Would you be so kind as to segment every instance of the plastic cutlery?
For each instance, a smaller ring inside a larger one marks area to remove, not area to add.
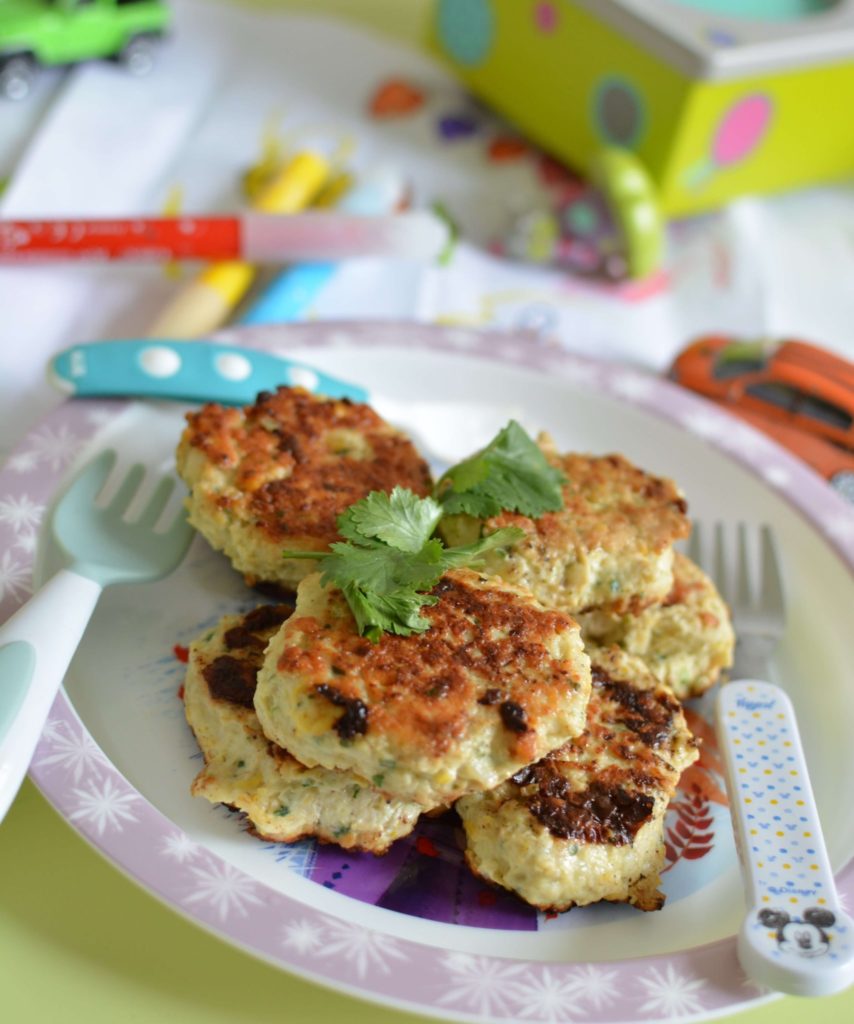
[[[125,475],[114,498],[104,508],[95,504],[116,462],[115,452],[103,452],[85,467],[58,502],[52,515],[51,538],[71,564],[54,575],[0,630],[0,816],[2,820],[22,782],[54,698],[105,586],[120,582],[143,582],[158,579],[178,566],[194,534],[181,511],[163,530],[155,529],[176,486],[173,477],[162,478],[139,516],[132,522],[124,519],[129,507],[133,507],[145,474],[143,466],[136,465]]]
[[[61,352],[51,363],[51,379],[63,392],[82,397],[109,397],[126,396],[191,401],[212,401],[235,405],[252,403],[259,391],[273,390],[280,385],[298,385],[332,398],[345,398],[357,402],[369,402],[384,418],[409,432],[423,451],[439,463],[451,463],[485,442],[511,418],[521,418],[516,408],[469,403],[463,409],[459,403],[437,400],[404,401],[379,394],[332,376],[306,364],[254,349],[201,341],[155,340],[129,340],[81,344]]]
[[[723,524],[717,524],[709,569],[730,608],[737,637],[733,674],[737,680],[723,684],[717,699],[717,734],[727,770],[727,783],[738,850],[744,878],[747,909],[737,942],[739,959],[748,976],[769,987],[795,995],[820,996],[839,991],[854,983],[854,923],[839,902],[817,811],[792,703],[782,689],[768,681],[771,657],[785,629],[785,605],[782,581],[773,537],[767,525],[760,530],[758,580],[751,572],[746,526],[742,524],[730,540]],[[703,564],[702,528],[696,523],[688,555]]]
[[[779,686],[749,678],[723,685],[718,700],[718,734],[728,771],[728,785],[740,857],[744,868],[748,909],[738,937],[738,956],[747,975],[771,988],[800,996],[821,996],[840,991],[854,983],[854,922],[839,903],[791,702]],[[774,754],[763,760],[768,734],[774,735]]]

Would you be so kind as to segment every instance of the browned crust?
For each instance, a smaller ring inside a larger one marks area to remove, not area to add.
[[[680,706],[667,687],[656,684],[646,673],[635,679],[634,666],[616,651],[599,652],[603,662],[592,666],[593,685],[588,708],[588,727],[584,734],[517,773],[501,789],[502,801],[522,805],[536,822],[535,828],[544,828],[559,842],[621,847],[633,843],[640,829],[653,822],[675,790],[681,772],[671,764],[674,744],[686,741],[687,732]],[[665,899],[652,875],[642,875],[631,882],[626,898],[606,901],[628,903],[646,912],[660,909]],[[565,912],[578,904],[574,901],[543,903],[525,900],[543,912]],[[479,873],[474,855],[466,850],[466,860],[473,873],[493,885],[499,884]]]
[[[243,616],[240,623],[227,630],[223,638],[223,643],[229,653],[219,656],[199,667],[212,699],[254,710],[254,696],[258,672],[262,664],[264,651],[269,641],[292,612],[292,606],[284,604],[261,606]]]
[[[677,784],[681,772],[673,766],[674,744],[687,733],[681,706],[669,689],[661,685],[637,685],[619,669],[620,659],[603,653],[604,664],[594,662],[586,732],[510,778],[517,796],[532,816],[559,839],[618,846],[631,843],[641,827],[653,818],[657,795],[669,799]],[[606,755],[620,763],[602,762]]]
[[[339,592],[329,591],[328,616],[322,621],[312,617],[292,618],[285,628],[286,641],[277,666],[282,674],[299,677],[319,699],[329,699],[329,690],[337,692],[336,703],[358,702],[366,707],[366,731],[395,735],[397,743],[439,759],[463,738],[478,704],[495,703],[495,716],[502,722],[509,750],[521,762],[535,756],[538,724],[559,711],[569,693],[586,681],[587,662],[552,658],[546,645],[558,635],[579,628],[568,614],[543,608],[530,597],[494,579],[489,580],[465,569],[445,575],[432,592],[438,603],[423,610],[432,627],[426,632],[403,638],[385,633],[376,645],[358,635],[354,621]]]
[[[345,509],[374,490],[389,491],[397,484],[425,496],[431,489],[430,470],[407,437],[390,426],[368,405],[316,396],[301,388],[279,387],[275,393],[260,392],[255,403],[240,409],[210,403],[189,415],[179,451],[179,470],[183,461],[182,450],[193,447],[230,476],[233,491],[213,498],[219,506],[260,529],[272,542],[295,536],[314,539],[319,550],[337,538],[337,518]],[[334,444],[335,431],[358,433],[367,445],[369,457],[356,457]]]
[[[635,466],[622,455],[614,454],[599,457],[574,453],[558,454],[550,448],[544,450],[550,463],[565,474],[567,481],[563,488],[564,510],[546,513],[536,519],[506,512],[488,520],[485,525],[486,533],[507,526],[516,526],[526,531],[530,542],[550,552],[603,548],[615,553],[637,549],[639,537],[649,552],[659,553],[690,533],[686,501],[673,481],[651,475]]]

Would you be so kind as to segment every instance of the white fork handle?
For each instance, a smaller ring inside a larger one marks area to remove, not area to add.
[[[88,624],[102,590],[98,583],[71,570],[63,569],[54,576],[0,628],[0,822],[3,819],[23,780],[57,691]]]
[[[727,768],[727,782],[739,854],[745,880],[747,915],[738,937],[738,958],[749,977],[771,988],[800,996],[817,996],[835,993],[854,983],[854,923],[840,905],[821,830],[791,701],[780,688],[767,682],[744,680],[723,685],[717,699],[717,732]]]

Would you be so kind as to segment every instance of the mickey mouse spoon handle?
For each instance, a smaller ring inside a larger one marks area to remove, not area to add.
[[[738,937],[738,956],[748,977],[772,989],[800,996],[820,996],[837,992],[854,983],[854,921],[841,909],[822,834],[791,701],[781,689],[767,682],[744,680],[723,685],[717,700],[718,739],[727,767],[727,782],[738,849],[745,881],[748,912]]]

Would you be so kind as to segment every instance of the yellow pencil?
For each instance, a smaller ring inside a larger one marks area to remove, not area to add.
[[[249,289],[256,271],[254,266],[244,261],[233,260],[212,263],[197,275],[159,315],[149,328],[149,336],[176,339],[189,339],[201,337],[213,331],[227,321],[231,313]],[[260,213],[277,214],[295,213],[309,206],[327,182],[332,168],[327,159],[312,150],[298,154],[260,191],[252,204],[252,208]]]

